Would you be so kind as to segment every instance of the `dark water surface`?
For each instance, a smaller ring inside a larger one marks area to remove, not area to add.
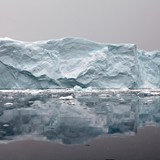
[[[136,91],[123,91],[113,90],[107,91],[103,90],[99,91],[77,92],[69,90],[51,90],[37,91],[28,90],[24,91],[0,91],[0,160],[54,160],[61,160],[65,159],[70,160],[141,160],[160,160],[160,99],[159,92],[146,90]]]
[[[0,160],[36,160],[34,159],[42,160],[107,160],[111,159],[118,160],[160,160],[160,128],[150,127],[146,127],[146,128],[138,130],[138,132],[135,136],[119,137],[109,137],[101,138],[94,140],[90,142],[85,145],[62,145],[57,143],[51,142],[33,141],[29,140],[25,141],[21,141],[8,144],[0,144]]]

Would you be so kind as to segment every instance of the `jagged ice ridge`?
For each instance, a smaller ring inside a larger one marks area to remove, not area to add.
[[[91,87],[100,88],[128,88],[132,89],[139,88],[159,88],[160,84],[160,51],[147,52],[142,50],[138,50],[134,44],[110,44],[98,43],[87,40],[86,39],[69,37],[70,38],[65,38],[56,40],[52,40],[33,42],[26,42],[18,41],[7,38],[0,38],[0,89],[27,89],[64,88],[72,88],[76,86],[79,86],[83,88]]]

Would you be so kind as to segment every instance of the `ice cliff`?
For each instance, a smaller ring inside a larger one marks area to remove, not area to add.
[[[102,88],[159,88],[160,84],[160,51],[148,52],[138,50],[134,44],[109,44],[97,43],[81,38],[65,38],[57,40],[52,40],[33,42],[23,42],[14,40],[7,38],[0,38],[0,89],[22,89],[29,88],[39,89],[48,88],[71,88],[75,86],[79,86],[83,88],[91,87]]]

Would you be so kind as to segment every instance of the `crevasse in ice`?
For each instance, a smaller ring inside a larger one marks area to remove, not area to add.
[[[32,89],[55,88],[71,88],[79,85],[82,88],[92,87],[99,88],[128,88],[132,89],[137,88],[159,88],[160,84],[160,51],[147,52],[140,50],[138,50],[134,44],[107,44],[94,42],[80,38],[69,37],[63,39],[32,42],[23,42],[14,40],[7,38],[0,38],[0,89],[26,89],[32,88]]]

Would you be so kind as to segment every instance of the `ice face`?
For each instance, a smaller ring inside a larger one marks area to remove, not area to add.
[[[77,86],[84,88],[90,87],[101,88],[151,88],[158,88],[160,84],[159,62],[160,52],[146,52],[137,50],[135,44],[107,44],[97,43],[81,38],[65,38],[57,40],[40,41],[31,43],[18,41],[6,38],[0,38],[0,89],[18,89],[31,88],[35,89],[48,88],[71,88]]]
[[[160,51],[147,52],[140,50],[138,50],[138,62],[140,71],[139,71],[141,79],[141,83],[139,87],[144,88],[159,88],[160,86]]]
[[[112,135],[133,135],[137,132],[138,128],[147,126],[149,124],[155,126],[160,126],[160,108],[159,106],[160,96],[138,96],[134,94],[126,92],[120,93],[112,93],[97,91],[97,94],[91,92],[87,95],[85,92],[55,91],[34,91],[30,90],[28,91],[19,91],[15,92],[11,91],[7,92],[0,92],[0,141],[1,143],[13,140],[34,139],[40,139],[50,141],[55,141],[59,143],[70,144],[76,144],[87,143],[88,140],[101,136],[107,135],[111,136]]]
[[[102,44],[89,41],[84,39],[76,38],[66,38],[58,40],[52,40],[30,43],[17,41],[9,39],[0,39],[0,74],[1,72],[0,81],[0,89],[11,89],[15,88],[19,89],[26,88],[65,88],[63,87],[71,88],[77,85],[83,88],[91,87],[102,88],[121,88],[125,87],[130,88],[134,88],[138,86],[138,81],[139,73],[138,71],[136,51],[135,45],[129,44],[121,44],[117,45],[111,44]]]

